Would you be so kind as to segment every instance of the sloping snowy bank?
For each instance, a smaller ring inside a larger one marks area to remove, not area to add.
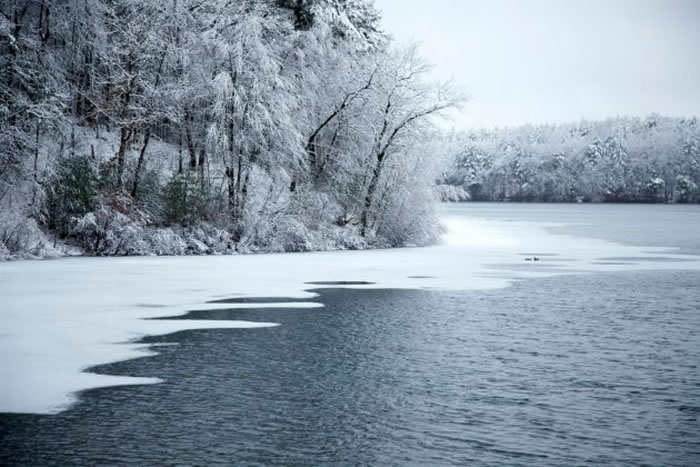
[[[446,218],[447,232],[442,245],[426,248],[238,256],[188,257],[72,258],[49,261],[20,261],[0,264],[0,412],[58,413],[76,401],[76,392],[91,388],[115,385],[157,383],[157,379],[99,375],[84,371],[96,365],[147,355],[154,349],[136,342],[145,335],[163,335],[184,330],[211,328],[256,328],[244,332],[263,332],[275,323],[235,321],[147,320],[183,314],[192,309],[255,307],[261,305],[241,304],[209,304],[205,302],[228,297],[280,297],[279,302],[265,307],[307,307],[313,313],[315,295],[305,290],[319,286],[307,284],[313,281],[365,281],[374,283],[358,287],[395,288],[476,289],[505,287],[510,282],[521,278],[600,270],[657,269],[700,269],[700,258],[673,254],[668,250],[626,246],[606,241],[549,234],[543,224],[494,221],[453,216]],[[629,261],[597,264],[605,257],[637,258]],[[309,300],[301,303],[285,303],[284,297]],[[524,261],[532,253],[541,254],[539,261]]]

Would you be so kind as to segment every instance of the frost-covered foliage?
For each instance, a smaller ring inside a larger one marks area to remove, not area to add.
[[[50,241],[39,227],[34,219],[28,218],[21,213],[13,212],[5,212],[0,218],[0,260],[4,260],[14,258],[54,257],[60,255],[60,251],[54,248]]]
[[[187,227],[177,226],[172,228],[160,227],[152,227],[148,215],[139,209],[134,201],[129,195],[122,193],[102,193],[95,198],[95,209],[80,217],[74,218],[70,236],[89,254],[101,256],[216,254],[232,253],[234,243],[229,233],[205,223],[199,223]]]
[[[409,149],[431,134],[432,118],[460,100],[448,87],[429,83],[426,66],[414,50],[394,48],[382,30],[372,0],[179,0],[175,2],[145,0],[11,0],[0,3],[0,189],[3,222],[23,226],[25,239],[19,243],[13,238],[1,248],[3,255],[44,251],[30,239],[45,231],[57,245],[77,245],[90,255],[193,254],[268,251],[300,251],[425,243],[437,233],[438,224],[426,212],[434,203],[429,166],[430,154],[409,154]]]
[[[475,200],[665,202],[700,203],[700,124],[697,119],[677,119],[651,115],[643,120],[629,118],[555,126],[528,126],[510,129],[476,131],[460,135],[453,135],[449,143],[450,163],[439,183],[463,188]]]
[[[442,184],[438,184],[435,188],[438,195],[441,201],[456,202],[467,201],[471,200],[471,196],[463,187],[458,185]]]
[[[137,255],[149,253],[149,247],[144,230],[148,221],[147,215],[138,209],[131,198],[120,192],[115,193],[101,193],[95,200],[95,209],[73,220],[74,224],[70,235],[75,238],[81,247],[90,254],[99,255]]]

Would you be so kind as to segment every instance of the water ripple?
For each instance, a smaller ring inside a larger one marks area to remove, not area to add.
[[[697,312],[699,272],[621,273],[529,280],[499,291],[461,292],[326,289],[316,291],[323,309],[268,308],[269,299],[219,299],[216,309],[193,311],[182,319],[209,320],[261,320],[280,323],[278,327],[254,330],[200,330],[144,339],[144,343],[180,343],[158,347],[160,355],[98,367],[100,374],[163,377],[161,385],[98,389],[84,392],[81,404],[56,416],[0,415],[0,462],[4,464],[207,464],[296,465],[307,464],[358,465],[697,465],[700,461],[700,339],[700,316]]]

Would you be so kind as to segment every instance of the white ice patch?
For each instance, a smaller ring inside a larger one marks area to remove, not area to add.
[[[443,244],[453,247],[488,248],[514,247],[519,241],[506,230],[500,229],[488,221],[472,218],[453,216],[444,219],[444,225],[447,230],[443,237]]]
[[[669,249],[632,247],[602,240],[550,234],[542,224],[446,216],[445,223],[448,230],[442,244],[436,247],[364,251],[209,257],[88,258],[72,258],[49,261],[22,261],[0,264],[0,412],[53,413],[66,409],[79,391],[104,386],[156,383],[159,379],[100,375],[84,371],[94,366],[152,354],[150,346],[136,343],[142,336],[167,334],[186,330],[212,328],[266,328],[276,323],[235,321],[238,308],[311,308],[323,306],[311,300],[317,295],[306,290],[322,287],[305,283],[317,281],[367,281],[375,284],[348,286],[355,288],[485,289],[503,287],[517,279],[586,271],[616,271],[638,269],[700,269],[700,257],[675,254]],[[204,309],[231,310],[231,320],[152,320]],[[217,298],[282,297],[275,303],[206,303]],[[528,255],[542,254],[538,262],[524,260]],[[287,301],[283,298],[310,300],[302,302]],[[262,329],[244,332],[266,332]],[[618,261],[604,258],[625,258]]]

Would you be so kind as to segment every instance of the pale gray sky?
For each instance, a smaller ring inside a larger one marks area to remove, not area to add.
[[[441,78],[453,78],[471,99],[453,123],[458,127],[497,126],[596,119],[623,115],[641,116],[654,112],[672,116],[700,116],[700,0],[375,0],[375,4],[382,11],[384,28],[400,42],[415,40],[422,44],[421,51],[436,67],[435,74]]]

